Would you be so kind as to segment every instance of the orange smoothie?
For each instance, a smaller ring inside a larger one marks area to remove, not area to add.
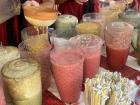
[[[80,95],[81,87],[82,89],[83,72],[83,65],[84,59],[82,55],[80,55],[80,52],[76,52],[75,50],[71,51],[64,51],[56,52],[52,51],[50,55],[51,59],[53,74],[56,84],[57,87],[60,94],[60,96],[63,102],[70,103],[74,103],[78,101]]]
[[[124,66],[126,62],[128,56],[129,50],[129,48],[115,48],[107,46],[106,50],[107,52],[107,57],[108,55],[107,60],[107,61],[109,68],[111,68],[113,70],[118,70],[123,69]]]

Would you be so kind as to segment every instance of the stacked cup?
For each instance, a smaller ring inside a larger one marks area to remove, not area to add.
[[[50,84],[51,78],[50,64],[49,59],[49,54],[51,47],[50,43],[49,45],[48,36],[48,31],[47,27],[28,27],[24,29],[23,29],[21,33],[22,33],[22,38],[23,36],[24,41],[20,43],[18,47],[21,55],[21,58],[29,58],[27,57],[33,58],[38,61],[41,66],[41,72],[42,82],[42,86],[43,90],[47,90],[51,83]]]

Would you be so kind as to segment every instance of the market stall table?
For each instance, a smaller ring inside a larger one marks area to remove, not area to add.
[[[132,50],[129,54],[126,64],[124,68],[125,69],[123,69],[119,71],[122,75],[123,76],[135,81],[139,86],[140,82],[140,67],[137,63],[137,53],[133,51]],[[58,91],[57,91],[54,80],[52,80],[52,83],[50,88],[43,93],[43,104],[41,105],[65,105],[65,103],[64,103],[60,100]],[[107,54],[103,53],[101,59],[100,70],[103,69],[109,70],[108,69],[108,67],[106,61],[106,55]],[[81,92],[81,95],[82,97],[80,97],[80,101],[78,105],[86,105],[83,103],[83,92]],[[138,103],[137,105],[139,105]]]

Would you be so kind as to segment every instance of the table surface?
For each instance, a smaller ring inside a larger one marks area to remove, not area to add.
[[[132,50],[131,50],[129,55],[125,66],[124,69],[123,69],[119,71],[122,75],[123,76],[135,81],[139,86],[140,82],[140,65],[137,64],[137,53]],[[67,105],[61,101],[60,98],[58,91],[56,87],[55,82],[53,78],[52,76],[52,78],[51,85],[49,89],[47,90],[43,90],[43,101],[42,105]],[[105,52],[107,51],[103,50],[102,53],[100,66],[100,70],[103,69],[109,70],[109,69],[106,62],[106,54]],[[80,101],[81,102],[81,99],[83,102],[83,94],[81,94]],[[84,103],[80,103],[81,104],[76,104],[79,105],[85,105]],[[13,105],[11,104],[6,104],[9,105]]]
[[[131,50],[130,52],[125,66],[124,69],[123,69],[117,72],[120,72],[122,75],[123,76],[135,81],[139,86],[140,82],[140,65],[137,64],[137,53],[135,51]],[[56,87],[54,80],[52,78],[52,83],[50,88],[44,92],[43,93],[43,105],[65,105],[60,99],[59,94]],[[106,54],[104,50],[101,57],[100,70],[103,69],[109,70],[109,69],[106,62]],[[83,103],[79,103],[81,104],[77,104],[80,105],[84,105]]]

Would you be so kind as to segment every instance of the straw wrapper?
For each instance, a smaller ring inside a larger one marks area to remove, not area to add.
[[[86,105],[130,105],[135,98],[136,93],[138,89],[138,86],[132,81],[126,78],[122,77],[120,73],[114,72],[114,73],[104,70],[102,71],[92,79],[86,79],[85,84],[85,97]]]

